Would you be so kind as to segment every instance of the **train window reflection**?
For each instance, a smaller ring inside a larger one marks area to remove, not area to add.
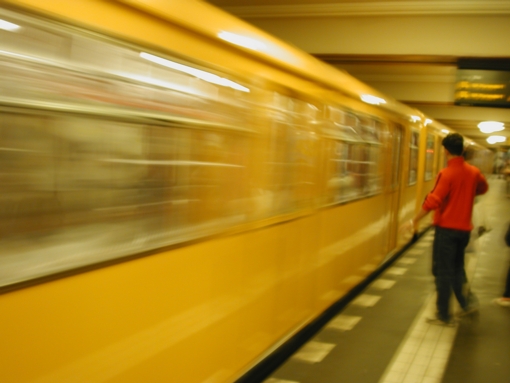
[[[392,163],[391,189],[392,190],[396,190],[399,185],[400,176],[401,148],[401,144],[403,132],[403,127],[399,124],[393,125],[392,134],[390,135],[390,139],[391,145],[393,149],[391,153]]]
[[[18,25],[5,20],[0,19],[0,29],[3,30],[7,31],[11,31],[11,32],[19,30],[21,27]]]
[[[189,74],[198,78],[211,83],[223,86],[228,87],[245,92],[249,92],[249,89],[234,82],[209,72],[201,70],[169,60],[144,52],[140,52],[140,57],[150,61],[164,66],[184,73]]]
[[[382,191],[381,156],[381,146],[380,142],[384,124],[379,121],[368,116],[358,116],[340,109],[329,107],[326,114],[326,120],[324,124],[324,133],[332,138],[328,140],[326,153],[328,158],[326,192],[325,203],[331,203],[342,202],[378,193]]]
[[[417,179],[418,160],[419,140],[419,132],[414,130],[411,133],[411,138],[409,148],[409,162],[408,185],[412,185],[416,183]]]
[[[313,202],[316,183],[315,176],[317,143],[318,139],[315,131],[318,121],[319,109],[311,103],[284,95],[278,92],[269,92],[264,95],[262,103],[264,118],[269,128],[268,141],[268,150],[265,155],[264,186],[260,193],[264,201],[264,208],[261,212],[262,215],[274,215],[292,212],[299,209],[311,207]]]
[[[430,134],[427,134],[427,143],[426,152],[424,180],[427,181],[431,180],[433,176],[434,165],[435,155],[435,140],[434,135]]]
[[[247,139],[244,135],[132,124],[96,119],[89,119],[58,116],[32,116],[3,113],[0,128],[1,145],[0,156],[3,166],[0,204],[3,260],[7,261],[11,253],[16,255],[17,262],[21,262],[37,252],[40,261],[37,273],[44,273],[47,267],[57,272],[60,264],[65,268],[87,264],[100,256],[112,258],[167,245],[249,219],[250,212],[247,166],[249,152]],[[2,273],[8,273],[13,264],[2,265]],[[70,251],[62,253],[56,249],[66,245]],[[22,269],[11,275],[21,278]],[[59,260],[59,256],[65,256],[67,261]]]

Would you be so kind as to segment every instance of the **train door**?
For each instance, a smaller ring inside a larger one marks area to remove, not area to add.
[[[403,127],[398,124],[392,124],[390,128],[389,144],[391,149],[389,156],[389,161],[391,161],[388,167],[388,171],[387,175],[390,183],[388,189],[388,199],[390,211],[389,234],[389,241],[387,254],[391,254],[397,245],[398,225],[399,221],[398,216],[400,197],[401,162]]]

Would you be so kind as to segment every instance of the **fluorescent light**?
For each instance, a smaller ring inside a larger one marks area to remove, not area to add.
[[[411,115],[411,120],[414,122],[421,121],[421,118],[419,116]]]
[[[449,134],[451,132],[447,131],[449,130],[443,129],[440,131],[446,134]]]
[[[387,102],[383,99],[372,95],[370,95],[364,94],[366,95],[361,95],[361,100],[367,103],[375,105],[385,104]]]
[[[13,23],[0,19],[0,29],[2,29],[8,31],[15,31],[21,28],[19,25]]]
[[[123,72],[111,72],[118,76],[145,83],[177,91],[184,93],[191,94],[198,94],[197,89],[190,87],[188,87],[169,82],[160,80],[152,77],[145,76]]]
[[[478,127],[482,133],[492,133],[498,131],[504,130],[504,125],[502,122],[492,121],[485,121],[478,124]]]
[[[430,119],[426,118],[424,124],[426,126],[432,123],[433,121]]]
[[[506,141],[506,137],[502,136],[490,136],[487,138],[487,142],[490,144],[494,144],[496,143],[505,142]]]
[[[194,76],[208,82],[223,86],[228,87],[245,92],[250,92],[249,89],[239,84],[211,73],[191,67],[168,60],[145,52],[141,52],[139,56],[147,60],[172,69]]]
[[[488,134],[499,131],[503,130],[505,128],[501,128],[481,127],[483,128],[479,128],[482,133],[486,133]]]
[[[244,47],[249,49],[258,51],[266,49],[266,45],[260,41],[256,39],[229,32],[223,31],[218,34],[218,37],[233,44]]]

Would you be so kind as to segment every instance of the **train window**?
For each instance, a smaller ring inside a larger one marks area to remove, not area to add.
[[[351,141],[358,142],[362,140],[362,138],[357,128],[359,124],[359,118],[353,113],[348,112],[338,108],[328,107],[325,112],[326,114],[326,119],[327,123],[323,126],[323,133],[334,136],[345,141]]]
[[[400,163],[401,147],[402,135],[403,129],[401,125],[396,124],[393,130],[393,134],[391,140],[391,144],[393,149],[391,153],[392,157],[392,171],[391,186],[392,190],[397,189],[399,185],[400,171]]]
[[[298,99],[289,97],[277,92],[268,92],[263,105],[265,116],[270,127],[268,139],[269,139],[265,170],[264,190],[260,190],[266,201],[265,210],[260,214],[267,215],[273,215],[295,211],[299,209],[312,206],[316,181],[315,180],[315,154],[318,138],[315,131],[317,123],[318,108],[312,104]]]
[[[325,203],[337,203],[375,194],[381,191],[382,186],[381,163],[380,165],[381,151],[380,139],[384,126],[380,121],[368,116],[358,116],[337,108],[329,107],[327,111],[323,132],[328,138],[326,153],[328,162],[325,191]]]
[[[142,125],[95,118],[77,118],[61,115],[24,115],[3,112],[0,128],[1,149],[0,158],[3,164],[0,206],[2,213],[2,247],[6,256],[0,259],[1,268],[5,272],[0,279],[0,285],[84,265],[97,261],[128,255],[167,245],[216,231],[220,228],[245,221],[254,208],[250,203],[247,176],[249,147],[246,135],[221,132],[171,128],[154,125]],[[37,254],[37,267],[12,269]],[[56,249],[66,247],[69,251],[61,252]]]
[[[418,161],[419,141],[419,132],[414,130],[411,133],[411,137],[409,149],[409,162],[408,185],[414,185],[417,180]]]
[[[318,138],[316,130],[318,123],[319,110],[314,104],[299,100],[294,100],[293,116],[295,131],[295,148],[294,161],[297,171],[295,198],[298,207],[303,208],[308,208],[312,206],[315,197],[316,185],[317,154]]]
[[[373,143],[380,144],[381,126],[381,122],[377,120],[367,116],[363,116],[360,118],[359,129],[360,133],[363,139],[368,142]]]
[[[424,180],[427,181],[431,180],[433,177],[433,172],[435,156],[435,140],[434,135],[430,134],[427,134],[426,155],[425,172],[424,176]]]

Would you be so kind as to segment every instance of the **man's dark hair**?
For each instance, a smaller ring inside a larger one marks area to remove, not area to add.
[[[450,154],[458,156],[462,154],[464,149],[463,140],[463,138],[460,134],[456,133],[450,133],[452,134],[448,134],[442,141],[442,144],[445,148]]]

